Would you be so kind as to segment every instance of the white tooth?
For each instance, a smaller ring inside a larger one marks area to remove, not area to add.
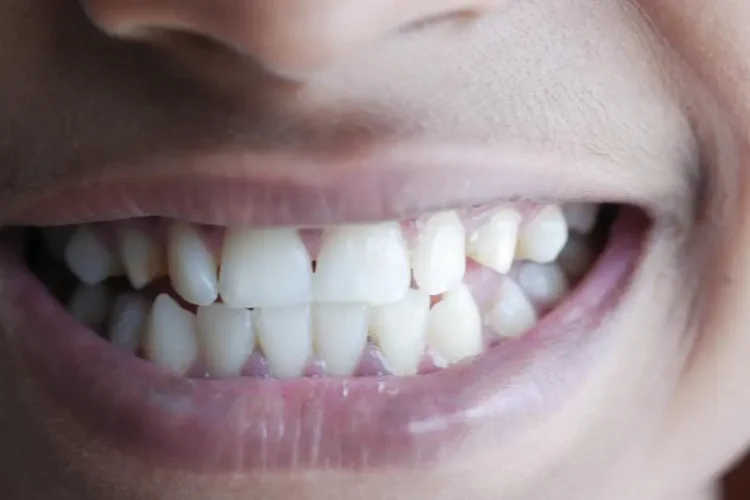
[[[448,292],[442,296],[442,300],[433,306],[428,315],[427,335],[428,343],[439,355],[449,363],[453,363],[478,354],[483,350],[481,317],[478,307],[468,289],[464,284]]]
[[[418,243],[412,254],[412,264],[414,279],[419,288],[430,295],[437,295],[445,292],[461,284],[466,270],[466,237],[464,227],[456,213],[451,211],[434,214],[426,223],[420,232]]]
[[[217,272],[217,263],[210,250],[197,232],[190,224],[182,222],[176,222],[170,225],[168,235],[168,264],[171,283],[175,291],[187,302],[201,306],[212,304],[218,297]]]
[[[571,203],[563,206],[563,211],[567,224],[571,231],[582,234],[588,234],[595,227],[599,205],[592,203]]]
[[[312,354],[313,344],[311,329],[310,305],[297,305],[275,308],[260,308],[254,310],[255,322],[259,343],[266,357],[271,375],[277,378],[291,378],[301,376]]]
[[[111,299],[108,289],[105,285],[101,284],[92,286],[88,285],[79,285],[68,303],[68,310],[73,317],[77,319],[80,323],[92,329],[97,330],[102,327],[109,311],[109,307]]]
[[[540,264],[529,262],[521,265],[519,270],[518,279],[518,283],[530,301],[539,307],[544,309],[554,305],[567,294],[569,287],[566,277],[558,265],[554,264]]]
[[[230,377],[240,375],[243,366],[255,347],[255,339],[251,312],[246,309],[232,309],[223,304],[216,303],[208,306],[200,307],[197,314],[197,329],[199,340],[199,345],[209,373],[215,377]]]
[[[107,336],[112,343],[130,352],[136,352],[141,343],[144,328],[149,313],[150,305],[148,301],[141,295],[133,293],[123,293],[117,297],[115,301],[109,323]]]
[[[534,326],[538,319],[535,309],[518,284],[509,278],[504,278],[490,309],[484,316],[484,323],[495,333],[500,337],[511,338],[519,336]]]
[[[472,233],[468,240],[467,247],[467,255],[475,261],[484,266],[503,274],[507,273],[511,268],[514,258],[519,227],[522,218],[520,213],[512,208],[501,208],[493,215],[488,222]]]
[[[557,262],[570,280],[575,281],[583,277],[593,265],[595,262],[597,254],[591,246],[584,239],[573,236],[569,240],[561,253],[558,257]]]
[[[353,374],[359,363],[367,342],[367,331],[368,309],[365,304],[316,304],[313,309],[313,331],[315,346],[325,364],[325,370],[327,374],[335,376],[348,376]]]
[[[541,209],[528,224],[522,227],[519,236],[516,254],[516,258],[541,263],[546,263],[554,261],[564,246],[568,236],[568,229],[560,206],[550,205]]]
[[[427,328],[427,320],[431,298],[425,292],[411,289],[403,299],[395,303],[372,308],[370,312],[369,326],[371,335],[379,347],[384,359],[385,368],[394,375],[413,375],[417,373],[425,349]]]
[[[157,278],[166,275],[166,265],[163,250],[154,240],[151,236],[140,230],[132,228],[122,228],[118,233],[119,254],[129,280],[135,290],[142,288]]]
[[[196,360],[198,349],[195,320],[195,315],[183,309],[169,295],[163,294],[157,297],[147,321],[145,336],[145,353],[147,358],[159,366],[170,370],[179,375],[185,375]]]
[[[277,307],[307,303],[312,299],[311,283],[312,279],[311,259],[296,229],[237,229],[228,231],[225,237],[219,286],[222,301],[232,307]]]
[[[91,285],[99,284],[108,277],[117,273],[121,266],[117,257],[110,252],[96,235],[87,227],[81,226],[76,231],[66,247],[65,254],[65,262],[72,273],[76,275],[81,282]]]
[[[400,227],[397,223],[385,223],[376,225],[358,226],[340,226],[326,232],[317,260],[316,269],[313,279],[314,298],[319,302],[349,303],[353,302],[380,305],[400,300],[407,292],[411,279],[407,248],[402,235]]]

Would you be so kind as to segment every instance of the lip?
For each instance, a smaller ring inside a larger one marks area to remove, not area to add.
[[[21,262],[7,248],[0,251],[0,303],[8,305],[2,319],[6,325],[21,325],[8,335],[30,375],[58,407],[65,410],[93,436],[124,452],[159,467],[211,472],[332,468],[359,470],[400,466],[416,466],[440,460],[470,441],[499,444],[530,420],[550,415],[576,393],[598,361],[605,357],[614,334],[606,323],[622,299],[644,250],[648,223],[640,211],[624,209],[613,226],[608,245],[584,281],[558,307],[521,338],[499,344],[468,363],[456,365],[440,372],[413,377],[381,377],[338,379],[298,379],[285,381],[244,379],[217,381],[183,379],[163,372],[154,365],[119,350],[74,321]]]

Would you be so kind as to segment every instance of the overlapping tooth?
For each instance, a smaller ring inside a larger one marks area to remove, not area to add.
[[[370,335],[378,346],[383,357],[383,362],[387,370],[394,375],[413,375],[418,373],[420,362],[425,350],[427,330],[427,321],[430,304],[430,298],[428,294],[419,290],[410,289],[403,299],[394,303],[372,308],[370,311],[369,326]]]
[[[570,203],[563,206],[563,212],[568,226],[571,231],[581,234],[587,234],[592,231],[596,223],[598,213],[599,205],[592,203]]]
[[[364,304],[339,304],[328,303],[313,305],[313,331],[315,347],[324,363],[325,372],[329,375],[336,376],[349,376],[353,374],[360,361],[367,342],[368,316],[368,307]]]
[[[217,303],[198,308],[196,321],[199,346],[209,374],[215,377],[228,377],[240,375],[242,368],[255,347],[255,335],[251,313],[248,309],[232,309],[223,304]]]
[[[467,255],[477,263],[503,274],[507,273],[511,268],[515,254],[519,228],[522,218],[518,210],[511,207],[504,207],[496,211],[487,222],[472,233],[469,237],[467,243]]]
[[[385,223],[381,224],[352,226],[340,226],[326,231],[316,262],[316,270],[313,276],[313,294],[316,302],[348,303],[365,303],[371,305],[380,305],[398,301],[405,295],[410,285],[411,277],[407,248],[398,223]]]
[[[117,274],[122,266],[117,256],[110,252],[101,240],[92,230],[85,226],[80,226],[69,241],[65,250],[64,260],[70,271],[84,284],[95,285],[100,283],[110,276]]]
[[[597,255],[592,245],[583,238],[572,235],[569,239],[561,253],[558,257],[557,262],[568,278],[572,281],[577,281],[585,275],[595,262]]]
[[[429,312],[427,322],[427,337],[428,345],[441,357],[449,363],[454,363],[481,353],[483,349],[481,316],[478,307],[469,290],[464,284],[444,294],[441,301],[435,304]]]
[[[551,307],[561,300],[567,293],[569,289],[568,281],[565,275],[561,269],[557,264],[539,264],[531,262],[521,264],[518,274],[518,284],[532,303],[543,310]]]
[[[224,303],[232,307],[276,307],[307,303],[312,300],[312,274],[311,259],[296,229],[230,229],[225,237],[219,285],[220,294]]]
[[[107,329],[107,338],[115,345],[129,352],[135,353],[141,344],[146,322],[150,309],[150,304],[142,295],[134,293],[122,293],[115,300]]]
[[[195,316],[183,308],[168,295],[162,294],[156,298],[146,324],[145,332],[144,347],[146,358],[158,365],[181,376],[186,374],[197,358],[198,347]]]
[[[272,308],[260,308],[253,311],[257,333],[259,343],[267,360],[270,374],[274,377],[283,379],[297,377],[302,375],[313,351],[313,341],[311,327],[311,308],[309,304]]]
[[[502,282],[496,295],[484,317],[484,324],[499,337],[508,338],[518,337],[534,326],[538,320],[536,311],[520,286],[511,279],[506,277]]]
[[[516,258],[520,260],[528,260],[539,263],[548,263],[555,260],[566,243],[568,236],[568,228],[562,211],[559,206],[549,205],[540,209],[528,223],[521,228],[516,249]]]
[[[75,318],[82,324],[92,329],[97,330],[103,325],[108,315],[111,299],[111,295],[107,287],[102,284],[97,285],[79,285],[68,302],[67,308],[71,315]]]
[[[217,266],[216,260],[211,251],[196,230],[189,223],[175,222],[170,225],[168,232],[167,253],[170,278],[174,290],[187,302],[201,306],[212,304],[218,297]]]
[[[167,275],[167,268],[163,248],[154,239],[151,235],[137,228],[125,227],[117,231],[119,255],[125,269],[126,274],[133,288],[137,290],[142,288],[157,278]]]
[[[414,279],[418,287],[429,295],[438,295],[456,287],[462,282],[466,269],[466,238],[464,226],[455,211],[449,211],[436,214],[429,218],[420,232],[419,240],[411,255],[413,274]]]

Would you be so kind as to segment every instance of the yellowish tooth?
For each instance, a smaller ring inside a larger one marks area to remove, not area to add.
[[[507,207],[500,209],[491,216],[490,220],[475,231],[469,236],[467,248],[467,255],[478,263],[505,275],[511,268],[515,254],[519,228],[522,218],[520,213],[512,207]]]
[[[563,248],[568,238],[568,228],[563,213],[559,206],[549,205],[540,210],[527,224],[522,227],[519,236],[516,253],[516,258],[520,260],[528,260],[539,263],[548,263],[555,260]]]
[[[163,248],[151,236],[136,228],[125,227],[118,231],[118,237],[119,255],[131,285],[137,290],[142,288],[159,277],[165,276],[167,272],[166,262]]]
[[[198,346],[195,321],[195,315],[183,309],[169,295],[163,294],[157,297],[147,321],[144,346],[147,359],[161,367],[167,369],[180,376],[185,375],[196,360],[198,352]]]
[[[184,300],[195,305],[204,306],[214,303],[218,297],[217,263],[211,251],[191,224],[183,222],[175,222],[170,225],[168,232],[168,262],[170,278],[173,288]]]
[[[428,343],[447,363],[454,363],[481,353],[483,349],[481,316],[477,305],[465,284],[443,295],[441,301],[435,304],[429,312],[428,316],[427,335]]]
[[[418,244],[412,251],[411,262],[414,280],[419,288],[430,295],[437,295],[461,285],[466,269],[466,238],[464,226],[455,211],[449,211],[432,215],[420,232]]]

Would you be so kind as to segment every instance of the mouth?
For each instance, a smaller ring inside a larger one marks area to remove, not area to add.
[[[13,343],[29,372],[57,404],[100,439],[127,453],[163,466],[205,471],[338,468],[357,469],[421,464],[441,459],[472,440],[510,435],[531,416],[549,414],[575,394],[607,349],[608,322],[627,289],[642,255],[651,220],[633,205],[585,202],[492,202],[395,220],[318,225],[221,225],[212,214],[188,218],[127,214],[127,206],[79,218],[44,216],[52,224],[7,227],[0,256],[0,283]]]

